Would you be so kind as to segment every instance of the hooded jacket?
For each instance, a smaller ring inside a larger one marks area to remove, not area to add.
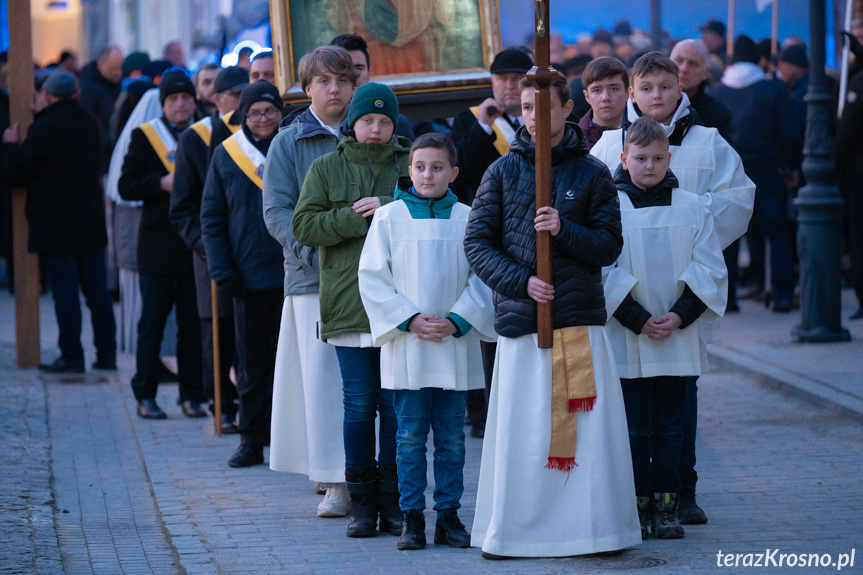
[[[560,214],[561,230],[552,240],[552,262],[555,297],[553,301],[553,323],[555,329],[579,325],[604,325],[606,317],[601,268],[616,261],[623,244],[618,197],[609,172],[602,163],[589,155],[580,128],[574,124],[567,124],[562,141],[552,149],[552,205]],[[473,270],[494,292],[495,330],[502,336],[513,338],[537,332],[537,304],[527,294],[528,279],[536,274],[535,191],[535,146],[523,126],[517,132],[509,153],[492,164],[484,176],[473,205],[465,237],[465,252]]]
[[[293,216],[292,231],[298,242],[307,246],[319,246],[321,336],[323,340],[339,335],[371,332],[359,293],[358,276],[359,260],[371,220],[357,213],[352,206],[357,200],[374,196],[381,197],[382,205],[392,201],[393,190],[399,177],[407,174],[410,142],[406,139],[396,135],[391,142],[383,144],[361,144],[348,135],[338,144],[337,151],[323,156],[314,162],[308,172]]]
[[[291,229],[294,212],[307,173],[312,163],[320,157],[337,149],[338,138],[322,126],[308,108],[295,115],[290,123],[284,126],[290,115],[282,123],[280,130],[271,143],[264,169],[262,199],[264,221],[268,231],[282,246],[284,259],[284,296],[319,292],[319,276],[317,256],[317,248],[303,245],[296,240]]]

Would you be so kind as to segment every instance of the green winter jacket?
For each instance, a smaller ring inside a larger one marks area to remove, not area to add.
[[[386,144],[361,144],[348,135],[339,143],[337,151],[318,158],[311,166],[305,178],[299,200],[293,214],[292,231],[297,241],[305,245],[318,247],[320,283],[321,337],[324,341],[333,336],[355,333],[370,333],[369,323],[359,294],[358,279],[359,260],[371,221],[354,211],[353,204],[361,198],[379,196],[384,205],[392,201],[393,190],[399,177],[407,174],[410,142],[401,136]]]

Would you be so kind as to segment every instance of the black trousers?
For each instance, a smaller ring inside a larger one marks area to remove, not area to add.
[[[222,407],[222,413],[234,417],[237,412],[237,389],[230,380],[230,369],[234,360],[235,350],[235,329],[233,317],[219,317],[219,326],[220,373],[221,377],[220,384]],[[204,392],[211,403],[215,400],[213,322],[212,318],[201,318],[202,368]]]
[[[160,362],[159,355],[165,324],[172,308],[176,306],[177,336],[177,356],[180,399],[203,402],[205,398],[202,380],[202,360],[200,326],[196,304],[195,279],[190,271],[184,274],[139,275],[142,300],[142,314],[138,324],[138,341],[136,353],[137,372],[131,382],[136,399],[154,399],[157,393],[158,381],[157,369]]]
[[[468,419],[471,425],[482,424],[486,422],[488,402],[490,395],[496,349],[497,344],[493,342],[480,341],[482,359],[485,381],[485,389],[473,390],[468,390],[466,405]]]
[[[274,371],[282,308],[284,301],[283,291],[281,287],[251,292],[233,299],[239,371],[238,391],[239,403],[239,432],[243,443],[255,447],[269,445]]]

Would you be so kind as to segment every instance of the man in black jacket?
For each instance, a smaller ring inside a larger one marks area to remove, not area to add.
[[[84,373],[84,354],[80,339],[82,318],[79,291],[83,292],[90,310],[97,356],[92,368],[115,370],[116,330],[112,303],[107,287],[106,255],[107,237],[101,179],[99,125],[94,117],[77,105],[79,92],[75,75],[65,71],[56,71],[45,81],[39,96],[46,106],[38,113],[24,141],[19,146],[17,123],[3,133],[1,174],[5,184],[28,187],[26,214],[29,226],[28,250],[38,254],[52,289],[59,330],[60,358],[50,364],[39,366],[43,371]]]
[[[170,196],[170,220],[192,253],[196,284],[197,306],[202,338],[203,377],[204,389],[212,404],[214,400],[213,323],[210,277],[201,237],[200,211],[202,194],[209,164],[209,146],[213,137],[213,125],[223,124],[222,119],[237,109],[241,90],[249,84],[249,72],[237,65],[220,71],[215,80],[213,97],[218,112],[192,125],[179,137],[173,190]],[[237,392],[228,376],[234,354],[234,337],[233,308],[229,296],[218,299],[220,328],[219,337],[222,410],[221,428],[223,433],[237,433],[235,421]]]
[[[91,62],[82,68],[80,75],[81,81],[81,90],[80,103],[81,107],[96,116],[100,123],[102,164],[102,174],[107,173],[113,148],[113,139],[110,129],[111,119],[116,101],[121,94],[122,66],[124,58],[121,50],[115,46],[108,46],[101,51],[96,60]]]
[[[196,108],[195,87],[183,70],[170,70],[163,75],[159,88],[163,116],[140,126],[133,131],[118,184],[118,190],[122,199],[143,202],[137,249],[137,259],[142,299],[142,314],[138,325],[137,372],[131,382],[138,404],[138,415],[143,418],[164,419],[166,415],[155,402],[158,383],[157,372],[162,335],[168,315],[175,304],[178,328],[177,341],[178,372],[182,412],[189,417],[206,417],[199,404],[204,398],[201,369],[201,347],[191,253],[169,221],[170,194],[173,189],[176,139],[191,124]]]

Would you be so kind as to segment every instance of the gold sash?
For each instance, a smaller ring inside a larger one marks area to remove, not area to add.
[[[493,144],[496,149],[501,156],[507,154],[510,150],[510,143],[497,124],[496,121],[492,126],[492,130],[497,136]],[[479,106],[470,108],[470,110],[476,118],[478,118]]]
[[[228,128],[232,134],[236,133],[241,127],[241,122],[235,125],[230,123],[230,120],[235,112],[236,111],[232,111],[222,116],[221,120]]]
[[[195,123],[191,126],[192,130],[199,136],[206,146],[210,145],[212,133],[212,119],[208,117],[200,121]]]
[[[552,354],[551,409],[551,436],[547,468],[568,471],[575,466],[575,454],[577,439],[577,411],[591,411],[596,400],[596,389],[589,335],[589,326],[574,326],[554,331]]]
[[[264,156],[248,142],[243,132],[239,132],[221,143],[225,150],[240,169],[258,188],[262,189],[263,185]],[[250,156],[256,157],[257,163]],[[238,140],[241,136],[242,141]]]
[[[174,173],[175,168],[176,142],[167,131],[159,118],[150,122],[143,124],[139,127],[147,138],[151,146],[158,156],[169,173]],[[161,129],[159,129],[153,124],[158,121],[161,125]],[[167,143],[163,140],[170,138]]]

